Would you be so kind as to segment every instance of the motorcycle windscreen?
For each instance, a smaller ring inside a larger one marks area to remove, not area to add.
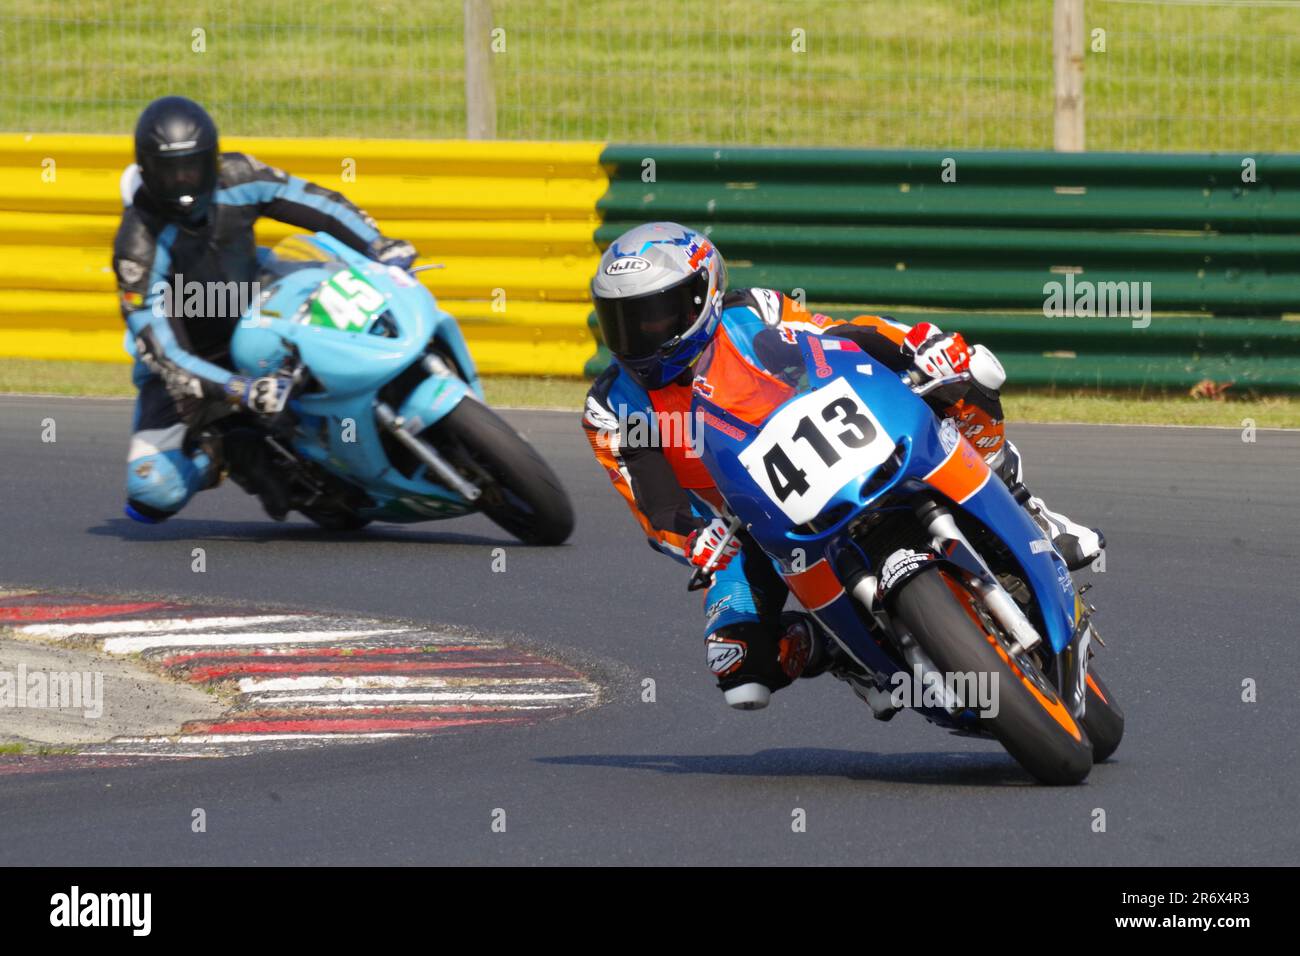
[[[298,234],[284,238],[274,246],[271,251],[275,258],[290,261],[315,261],[322,262],[335,261],[337,257],[331,254],[313,242],[309,236]]]

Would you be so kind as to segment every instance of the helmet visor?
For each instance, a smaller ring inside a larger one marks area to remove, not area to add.
[[[671,345],[695,324],[703,311],[709,288],[709,275],[706,269],[701,269],[675,285],[640,296],[625,298],[595,298],[595,309],[599,326],[606,345],[614,355],[626,359],[644,358]]]
[[[172,157],[151,157],[142,164],[141,173],[147,191],[159,201],[185,206],[192,204],[214,191],[216,184],[216,171],[215,154],[210,150],[189,155]]]

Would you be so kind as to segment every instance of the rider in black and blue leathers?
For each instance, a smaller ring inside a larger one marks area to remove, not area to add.
[[[324,231],[349,246],[390,265],[408,268],[417,253],[410,243],[383,236],[372,219],[343,196],[264,164],[241,152],[219,153],[216,125],[199,105],[183,97],[166,97],[151,104],[140,116],[135,137],[138,178],[124,180],[124,200],[128,203],[114,241],[113,260],[121,307],[138,357],[132,378],[139,391],[128,461],[126,514],[148,524],[163,520],[179,511],[195,493],[216,483],[227,468],[260,497],[272,517],[283,518],[289,503],[255,427],[228,427],[198,439],[195,427],[228,414],[233,406],[252,412],[245,421],[280,410],[287,396],[288,381],[273,375],[251,380],[230,368],[229,344],[239,318],[236,308],[191,315],[167,289],[197,284],[250,284],[257,279],[261,260],[252,227],[264,215],[310,231]]]

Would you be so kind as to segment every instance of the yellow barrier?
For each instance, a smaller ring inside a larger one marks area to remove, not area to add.
[[[586,289],[599,255],[592,238],[598,219],[595,206],[609,184],[598,160],[603,143],[575,144],[384,140],[231,138],[223,140],[223,149],[241,151],[343,193],[374,216],[386,233],[411,240],[421,252],[421,263],[441,263],[443,268],[420,273],[420,278],[461,323],[478,365],[485,373],[579,375],[591,350]],[[0,134],[0,356],[126,362],[109,258],[121,210],[118,180],[132,156],[128,137],[50,134]],[[266,219],[257,228],[259,244],[270,245],[296,230]]]

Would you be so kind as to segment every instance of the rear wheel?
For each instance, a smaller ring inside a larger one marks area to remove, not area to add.
[[[971,593],[948,569],[938,567],[923,571],[904,584],[897,596],[894,611],[943,675],[975,675],[996,693],[996,716],[981,716],[981,722],[1026,770],[1043,783],[1059,785],[1080,783],[1089,773],[1093,760],[1092,745],[1083,727],[1073,719],[1055,689],[1031,660],[1014,658],[999,630],[988,621]],[[979,711],[979,702],[971,701],[968,706]]]
[[[480,488],[482,495],[477,503],[478,508],[494,522],[526,543],[558,546],[567,539],[574,527],[574,515],[570,501],[557,476],[536,451],[499,416],[484,404],[467,397],[436,424],[423,433],[459,471]]]
[[[1122,739],[1124,730],[1124,716],[1112,692],[1094,668],[1090,666],[1086,680],[1086,699],[1083,723],[1088,736],[1092,743],[1094,762],[1102,762],[1111,756],[1118,747]]]

